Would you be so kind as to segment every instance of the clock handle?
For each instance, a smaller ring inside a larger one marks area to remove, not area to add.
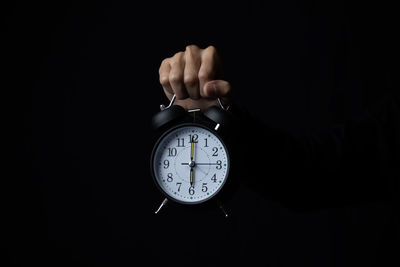
[[[161,209],[167,204],[168,200],[166,197],[162,202],[158,208],[155,212],[155,214],[158,214]]]
[[[166,106],[162,104],[160,106],[160,110],[162,111],[171,107],[175,101],[176,97],[176,94],[174,94],[171,100],[169,105],[167,106]]]
[[[223,213],[226,219],[227,217],[228,219],[228,214],[224,206],[220,200],[218,200],[217,203],[218,207],[220,208]]]
[[[166,106],[162,104],[160,106],[160,110],[164,110],[170,108],[172,106],[176,99],[176,94],[174,94],[168,106]],[[228,110],[230,106],[225,107],[222,102],[220,98],[218,96],[217,100],[218,104],[219,104],[220,108],[226,111]]]
[[[220,98],[218,96],[217,101],[219,105],[222,110],[228,111],[230,107],[229,105],[225,107],[222,102]]]

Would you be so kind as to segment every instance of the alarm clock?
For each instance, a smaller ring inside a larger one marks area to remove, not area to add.
[[[158,134],[158,139],[153,147],[150,159],[150,171],[156,186],[164,196],[164,200],[154,214],[156,214],[169,202],[192,209],[201,206],[217,206],[223,211],[224,216],[229,217],[223,205],[223,201],[229,193],[229,175],[231,167],[231,160],[229,140],[229,129],[232,122],[232,115],[229,111],[229,107],[224,107],[220,99],[216,99],[218,105],[212,106],[204,111],[197,109],[186,110],[182,107],[174,104],[176,97],[175,94],[167,107],[160,105],[161,111],[154,115],[152,119],[152,127]]]

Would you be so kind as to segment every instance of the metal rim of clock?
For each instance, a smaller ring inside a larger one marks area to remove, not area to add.
[[[165,107],[162,103],[160,106],[160,109],[163,110],[170,108],[172,106],[176,99],[176,94],[174,94],[168,106]],[[229,105],[225,107],[222,102],[220,98],[218,96],[217,101],[218,103],[221,108],[222,109],[226,111],[228,111],[230,107]]]
[[[230,162],[230,156],[227,148],[225,143],[221,137],[214,130],[203,125],[198,123],[182,123],[170,129],[161,135],[154,146],[151,154],[150,167],[152,176],[158,189],[161,191],[166,198],[174,202],[185,205],[196,205],[204,203],[209,201],[215,198],[220,192],[229,178]],[[219,140],[223,146],[226,152],[227,158],[227,166],[228,166],[224,181],[220,186],[218,190],[210,197],[200,201],[196,202],[186,202],[175,199],[162,189],[158,182],[154,171],[154,167],[155,153],[158,147],[161,142],[167,135],[175,130],[187,126],[194,126],[202,128],[214,134]]]

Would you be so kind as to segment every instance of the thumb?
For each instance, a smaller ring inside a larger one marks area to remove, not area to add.
[[[232,94],[232,90],[229,82],[222,80],[214,80],[207,82],[204,86],[204,95],[209,98],[219,98],[217,97],[223,98],[226,100],[231,100]]]

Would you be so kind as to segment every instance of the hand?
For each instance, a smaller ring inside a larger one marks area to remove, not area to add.
[[[220,97],[224,105],[230,104],[232,100],[232,91],[229,82],[222,80],[222,68],[220,58],[215,47],[211,46],[201,50],[197,45],[191,45],[186,47],[186,51],[176,53],[173,57],[167,58],[162,61],[159,71],[160,82],[166,95],[170,100],[176,93],[176,99],[175,104],[180,105],[186,109],[192,109],[199,108],[203,111],[210,106],[217,104],[216,98]]]

